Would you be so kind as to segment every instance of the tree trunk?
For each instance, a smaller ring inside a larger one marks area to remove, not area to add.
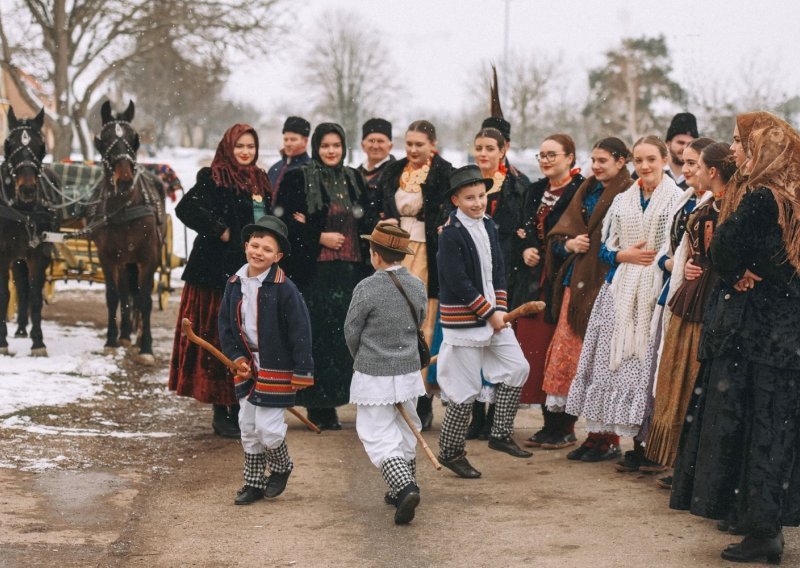
[[[73,129],[70,123],[69,84],[68,79],[69,57],[69,36],[67,24],[66,0],[55,0],[53,4],[54,62],[54,94],[58,124],[53,126],[55,142],[53,150],[53,157],[56,162],[70,157]]]

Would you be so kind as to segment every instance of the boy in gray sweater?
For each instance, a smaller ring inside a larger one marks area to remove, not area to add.
[[[416,482],[416,439],[395,406],[401,404],[417,429],[422,428],[415,406],[418,397],[425,394],[417,343],[418,322],[424,321],[427,296],[423,283],[399,264],[402,259],[413,252],[408,247],[410,234],[394,225],[384,223],[377,226],[371,235],[361,237],[370,241],[370,258],[376,273],[358,283],[354,291],[344,327],[345,339],[355,362],[349,401],[357,406],[356,430],[370,459],[381,472],[390,489],[384,497],[385,502],[396,507],[394,518],[395,524],[406,524],[412,520],[420,500],[419,488]],[[396,283],[400,284],[408,297],[407,302]],[[412,317],[412,305],[416,318]]]

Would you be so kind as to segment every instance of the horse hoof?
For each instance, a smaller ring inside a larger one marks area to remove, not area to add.
[[[13,353],[10,352],[9,347],[0,347],[0,355],[9,356],[13,356]]]
[[[27,338],[28,334],[26,330],[24,329],[18,329],[15,333],[15,337],[18,338]]]
[[[151,366],[155,365],[155,357],[151,354],[137,354],[134,359],[142,365]]]
[[[128,348],[132,346],[131,340],[127,339],[120,339],[119,342],[120,346],[125,347],[123,348]]]
[[[31,356],[36,357],[48,357],[48,355],[46,347],[43,347],[39,348],[33,348],[31,351]]]

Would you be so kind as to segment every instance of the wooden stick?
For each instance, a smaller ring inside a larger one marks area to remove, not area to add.
[[[442,469],[442,467],[438,460],[420,433],[415,427],[402,404],[404,403],[395,403],[395,406],[402,417],[422,447],[425,453],[432,463],[437,471]]]
[[[236,373],[238,369],[234,363],[218,349],[210,343],[195,334],[192,328],[192,322],[185,317],[182,321],[182,330],[189,340],[194,343],[207,350],[233,372]],[[321,435],[321,430],[312,422],[293,407],[287,407],[287,410],[291,413],[310,429],[316,433]]]

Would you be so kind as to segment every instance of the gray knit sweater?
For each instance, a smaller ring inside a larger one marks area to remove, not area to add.
[[[354,359],[354,369],[368,375],[379,376],[401,375],[420,370],[420,364],[417,345],[417,331],[408,304],[387,273],[381,270],[357,284],[353,293],[344,327],[345,338],[350,352]],[[408,272],[404,267],[395,272],[408,296],[417,311],[420,323],[424,321],[427,302],[427,295],[422,281]]]

